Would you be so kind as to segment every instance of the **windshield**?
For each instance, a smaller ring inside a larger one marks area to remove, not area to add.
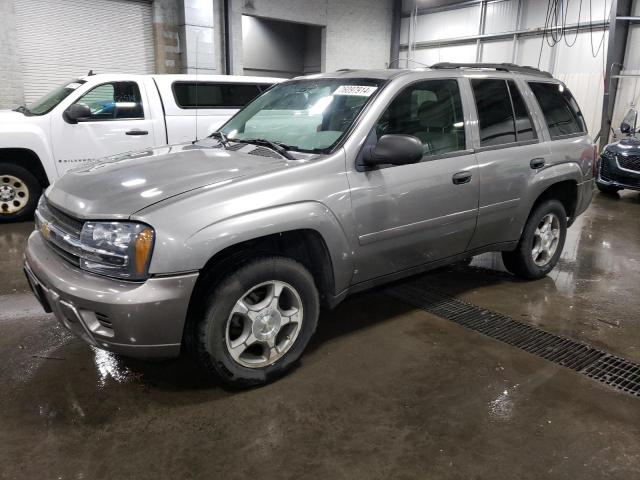
[[[24,113],[34,115],[42,115],[49,112],[76,89],[84,83],[87,83],[83,80],[74,80],[64,84],[50,92],[34,102],[28,105]]]
[[[376,91],[382,84],[382,80],[370,79],[306,79],[278,84],[260,96],[227,122],[221,130],[231,140],[247,141],[259,139],[285,145],[287,149],[305,151],[324,151],[335,145],[345,134]]]

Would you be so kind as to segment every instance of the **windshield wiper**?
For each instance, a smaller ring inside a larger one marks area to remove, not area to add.
[[[284,157],[291,160],[296,160],[288,153],[287,149],[291,149],[294,147],[277,142],[275,142],[265,139],[259,139],[233,139],[233,141],[243,143],[253,144],[261,146],[265,146],[272,149],[280,154]]]
[[[28,108],[25,107],[27,106],[22,105],[13,109],[13,111],[14,111],[25,114],[26,115],[30,113],[31,113]]]
[[[220,143],[225,149],[229,149],[229,142],[226,135],[221,131],[216,131],[209,135],[210,138],[218,138]]]

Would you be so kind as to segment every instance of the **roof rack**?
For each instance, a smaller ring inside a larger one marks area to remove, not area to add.
[[[550,73],[531,66],[522,66],[510,63],[461,63],[442,62],[431,65],[430,69],[445,69],[468,68],[488,68],[500,71],[513,72],[542,76],[549,78],[553,78]]]

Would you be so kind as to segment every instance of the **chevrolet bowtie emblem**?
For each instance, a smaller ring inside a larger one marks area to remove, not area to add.
[[[41,232],[46,239],[49,240],[51,235],[50,227],[48,222],[43,222],[41,225]]]

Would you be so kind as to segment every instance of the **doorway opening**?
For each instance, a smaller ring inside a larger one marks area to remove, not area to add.
[[[243,52],[243,66],[245,75],[278,77],[287,78],[315,73],[319,73],[321,69],[321,54],[322,32],[323,27],[243,15],[242,20]]]

